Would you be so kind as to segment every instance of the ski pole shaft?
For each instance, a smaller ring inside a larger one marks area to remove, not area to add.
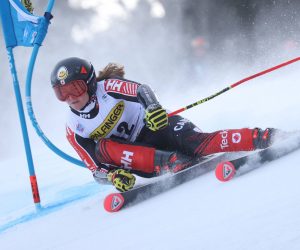
[[[169,117],[177,114],[182,112],[186,110],[194,107],[198,105],[208,101],[226,92],[231,89],[236,87],[241,84],[258,77],[281,68],[298,61],[300,60],[300,57],[298,57],[293,59],[275,66],[255,74],[245,78],[235,83],[234,83],[218,92],[212,95],[198,101],[185,107],[179,109],[175,111],[168,114]]]

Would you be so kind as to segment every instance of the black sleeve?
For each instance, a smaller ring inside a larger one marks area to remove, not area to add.
[[[155,97],[155,93],[153,91],[148,85],[142,84],[142,86],[141,84],[137,90],[137,97],[139,101],[143,106],[145,109],[151,105],[152,106],[160,106],[160,105],[156,96]]]

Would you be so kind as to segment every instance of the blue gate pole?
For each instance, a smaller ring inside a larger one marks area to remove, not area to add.
[[[26,122],[24,112],[20,90],[19,83],[16,70],[13,52],[13,49],[10,47],[7,48],[7,53],[9,62],[9,66],[13,80],[13,83],[15,95],[16,99],[20,122],[22,130],[23,140],[25,148],[28,166],[30,180],[33,198],[34,203],[37,210],[41,209],[39,192],[34,167],[32,156],[29,139]]]

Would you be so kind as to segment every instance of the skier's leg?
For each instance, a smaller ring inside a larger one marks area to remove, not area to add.
[[[158,150],[153,147],[144,146],[112,139],[102,139],[97,142],[95,150],[97,159],[102,163],[106,164],[110,164],[115,166],[129,170],[131,172],[144,177],[151,177],[159,175],[165,173],[171,169],[175,172],[187,167],[186,163],[187,164],[191,158],[178,153],[168,151]]]
[[[176,151],[192,157],[200,157],[216,153],[223,152],[252,151],[252,150],[265,148],[271,145],[275,135],[279,134],[277,129],[270,128],[263,130],[259,128],[251,129],[247,128],[239,129],[233,129],[218,131],[210,133],[203,133],[200,129],[187,119],[177,116],[169,117],[169,126],[160,132],[160,138],[163,138],[163,142],[168,143],[168,145],[161,144],[164,148],[169,147],[172,151]],[[157,137],[153,132],[153,136],[148,136],[146,140],[157,142]]]
[[[198,135],[199,145],[194,151],[198,156],[202,156],[220,152],[228,152],[249,151],[257,149],[262,149],[267,147],[272,144],[274,135],[277,130],[268,128],[264,130],[258,128],[252,129],[244,128],[242,129],[234,129],[219,131],[211,133],[203,133]]]

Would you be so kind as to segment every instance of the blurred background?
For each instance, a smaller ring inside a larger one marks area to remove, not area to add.
[[[175,110],[205,97],[245,77],[295,57],[299,55],[300,1],[296,0],[108,0],[65,0],[56,2],[53,11],[54,16],[49,27],[48,33],[37,59],[32,85],[32,100],[37,120],[47,136],[59,147],[73,154],[73,151],[65,139],[64,125],[66,105],[57,101],[50,86],[50,74],[57,61],[69,56],[78,56],[91,61],[96,69],[100,69],[110,62],[117,62],[125,65],[126,78],[151,85],[156,91],[163,105],[171,110]],[[285,69],[248,85],[209,102],[184,113],[185,117],[190,118],[205,131],[234,127],[252,126],[276,126],[285,127],[286,123],[298,125],[296,104],[299,91],[296,65]],[[0,32],[0,125],[0,159],[24,153],[23,145],[17,110],[3,37]],[[23,97],[27,67],[32,48],[17,47],[14,51]],[[45,146],[36,135],[29,120],[28,127],[35,154],[44,150]],[[47,4],[47,0],[32,0],[37,15],[42,15]],[[280,110],[276,109],[272,116],[272,105],[294,99],[286,106],[282,105]],[[246,95],[252,89],[255,94]],[[238,113],[241,119],[235,118]],[[278,90],[273,94],[272,89]]]

